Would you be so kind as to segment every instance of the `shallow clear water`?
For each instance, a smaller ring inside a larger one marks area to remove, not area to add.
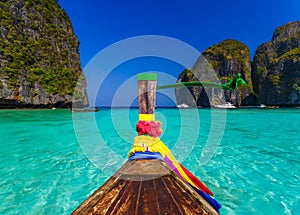
[[[215,193],[215,197],[223,206],[220,214],[299,214],[300,208],[300,109],[262,109],[213,110],[207,109],[193,110],[157,109],[157,119],[162,121],[164,133],[161,138],[164,143],[170,147],[174,154],[186,167],[203,181]],[[137,110],[115,109],[105,109],[95,113],[77,113],[73,117],[71,112],[64,110],[0,110],[0,117],[0,180],[0,214],[69,214],[85,199],[108,179],[111,174],[125,162],[135,134],[134,127],[137,120]],[[100,138],[93,134],[93,119]]]

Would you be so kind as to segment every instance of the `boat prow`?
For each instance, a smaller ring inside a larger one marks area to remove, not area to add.
[[[80,214],[136,214],[134,215],[142,214],[146,215],[159,214],[205,214],[218,215],[219,213],[201,196],[191,187],[180,178],[163,160],[157,159],[138,159],[136,160],[129,160],[109,179],[87,199],[76,209],[72,213],[73,215]]]

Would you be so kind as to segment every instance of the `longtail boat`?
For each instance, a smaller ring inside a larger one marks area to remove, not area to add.
[[[101,215],[120,214],[137,215],[142,214],[149,215],[172,214],[186,214],[190,215],[194,214],[211,215],[219,214],[220,204],[213,198],[214,194],[198,179],[181,164],[176,159],[166,145],[158,138],[161,134],[160,122],[155,121],[155,111],[156,89],[162,89],[172,87],[179,87],[202,86],[217,87],[229,90],[235,89],[240,84],[246,83],[240,77],[240,75],[235,76],[231,81],[224,85],[219,85],[215,83],[208,83],[194,82],[193,84],[187,83],[180,83],[156,87],[157,75],[149,73],[138,74],[139,121],[136,126],[138,134],[135,138],[132,148],[128,155],[128,160],[122,167],[88,198],[72,212],[72,215],[81,214],[97,214]]]

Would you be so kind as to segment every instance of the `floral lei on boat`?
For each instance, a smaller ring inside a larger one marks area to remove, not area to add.
[[[162,133],[162,129],[160,128],[161,124],[159,121],[151,121],[139,120],[137,124],[136,125],[136,129],[138,133],[138,135],[147,135],[151,136],[155,138],[160,136]]]

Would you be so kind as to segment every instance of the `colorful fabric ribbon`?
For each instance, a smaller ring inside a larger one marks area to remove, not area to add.
[[[150,136],[142,135],[135,137],[133,146],[131,150],[128,155],[129,158],[133,156],[136,153],[145,152],[160,153],[160,154],[164,160],[171,168],[178,175],[185,181],[189,184],[204,198],[210,203],[212,207],[214,207],[217,212],[222,207],[213,197],[213,192],[208,189],[205,184],[201,182],[198,178],[191,173],[182,165],[177,161],[171,152],[168,148],[159,138]]]

